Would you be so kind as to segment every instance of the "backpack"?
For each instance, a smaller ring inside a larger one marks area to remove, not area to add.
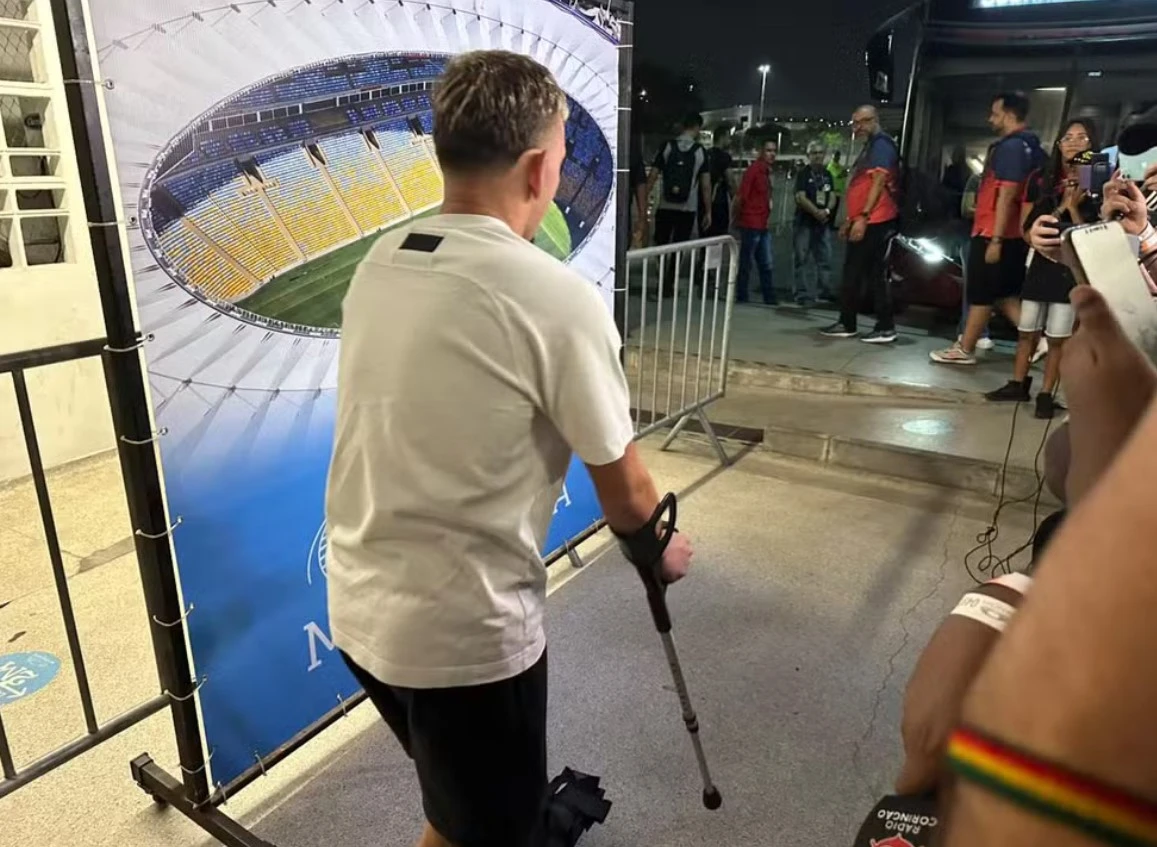
[[[664,201],[674,204],[685,204],[691,198],[695,185],[697,175],[696,158],[702,148],[697,142],[683,152],[675,141],[669,141],[662,173]]]
[[[896,142],[889,135],[876,136],[895,148],[898,164],[898,172],[889,192],[899,211],[899,232],[909,237],[921,237],[935,235],[955,218],[953,198],[950,191],[945,188],[938,177],[910,165],[900,152]]]

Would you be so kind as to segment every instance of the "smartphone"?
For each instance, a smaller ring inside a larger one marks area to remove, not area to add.
[[[1078,177],[1080,187],[1093,197],[1099,197],[1103,195],[1104,186],[1112,176],[1112,170],[1108,155],[1101,153],[1097,153],[1089,157],[1089,163],[1078,165]]]
[[[1092,285],[1102,294],[1127,336],[1151,359],[1157,361],[1157,306],[1141,273],[1130,238],[1118,222],[1103,222],[1067,228],[1062,235],[1062,259],[1070,268],[1079,283]]]

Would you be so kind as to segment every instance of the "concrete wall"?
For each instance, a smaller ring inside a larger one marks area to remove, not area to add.
[[[104,336],[103,325],[68,116],[64,104],[64,91],[48,5],[44,0],[35,0],[27,6],[27,21],[41,28],[31,56],[16,57],[12,40],[6,41],[0,51],[0,95],[34,98],[44,127],[34,136],[20,113],[1,109],[0,157],[7,159],[6,149],[36,146],[49,154],[48,174],[24,174],[10,162],[0,172],[0,209],[13,224],[4,234],[5,267],[0,267],[0,355]],[[110,449],[115,445],[100,359],[94,359],[32,370],[26,375],[44,463],[51,467]],[[10,376],[0,374],[0,483],[29,474],[27,457]],[[24,244],[40,240],[44,219],[24,216],[11,197],[19,190],[39,190],[39,197],[55,196],[48,204],[60,210],[60,218],[67,221],[59,244],[45,257]],[[15,79],[30,66],[34,69],[34,82]],[[53,264],[33,263],[60,258]],[[11,17],[19,4],[4,13]]]

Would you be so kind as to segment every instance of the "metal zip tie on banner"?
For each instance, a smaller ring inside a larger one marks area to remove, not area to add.
[[[256,761],[259,767],[262,777],[267,776],[267,771],[262,758],[258,752],[254,750],[253,754]]]
[[[343,714],[343,718],[348,716],[348,708],[347,704],[345,700],[339,692],[336,696],[341,708]]]
[[[114,348],[106,344],[103,348],[104,352],[115,353],[131,353],[141,349],[147,344],[155,340],[155,335],[151,333],[143,336],[137,335],[138,340],[136,344],[130,347],[124,348]]]
[[[198,682],[196,686],[190,694],[180,697],[177,696],[167,689],[162,693],[174,702],[187,702],[193,699],[195,696],[206,683],[209,677],[206,675]],[[211,753],[210,758],[213,757]]]
[[[172,535],[176,528],[183,524],[183,516],[178,516],[175,522],[164,532],[157,534],[146,533],[140,529],[135,530],[135,535],[150,540],[158,540]]]
[[[152,435],[149,439],[139,440],[131,439],[126,436],[121,436],[119,440],[124,443],[134,446],[143,446],[155,443],[161,438],[169,434],[169,428],[163,427],[157,431],[153,431]]]
[[[190,603],[186,610],[177,620],[170,622],[162,622],[155,614],[152,618],[153,622],[159,626],[167,628],[177,627],[185,622],[189,616],[195,609],[195,605]]]
[[[186,774],[192,776],[205,772],[215,755],[215,748],[211,748],[202,766],[196,769],[189,769],[184,767],[183,764],[179,765],[179,769]]]
[[[208,797],[199,804],[193,807],[197,810],[201,810],[216,805],[225,806],[228,801],[228,796],[226,786],[219,782],[217,782],[209,793]],[[220,795],[219,804],[213,799]]]
[[[111,79],[98,80],[92,79],[66,79],[61,81],[65,84],[73,84],[77,85],[84,84],[88,84],[101,87],[107,90],[115,90],[115,82]]]

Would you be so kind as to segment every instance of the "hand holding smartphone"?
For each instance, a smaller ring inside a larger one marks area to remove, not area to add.
[[[1141,272],[1132,243],[1120,223],[1114,221],[1071,227],[1062,232],[1061,259],[1072,271],[1079,284],[1089,284],[1101,293],[1127,337],[1152,360],[1157,360],[1157,307]]]

